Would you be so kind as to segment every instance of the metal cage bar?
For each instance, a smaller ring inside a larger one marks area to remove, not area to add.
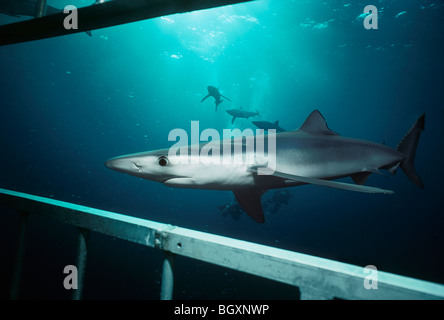
[[[47,1],[45,0],[38,0],[36,5],[35,18],[39,18],[44,16],[46,13],[46,9]]]
[[[174,277],[174,270],[175,254],[173,254],[167,251],[166,253],[165,251],[165,258],[163,264],[160,299],[163,300],[172,300],[173,295]]]
[[[76,261],[76,265],[78,272],[78,289],[73,291],[72,300],[81,300],[83,295],[83,289],[85,276],[87,256],[88,248],[89,230],[84,228],[78,228],[79,233],[78,242],[78,252]]]
[[[344,299],[444,299],[444,285],[397,275],[378,270],[378,290],[367,290],[363,284],[366,276],[364,268],[331,260],[226,237],[216,235],[124,215],[51,199],[8,190],[0,189],[0,204],[18,211],[49,217],[77,227],[101,233],[168,252],[163,267],[162,299],[172,298],[173,282],[173,260],[174,254],[188,257],[299,287],[302,299],[329,299],[334,297]]]
[[[97,2],[93,5],[77,9],[78,29],[66,29],[64,25],[64,21],[68,14],[63,13],[63,10],[59,13],[29,20],[0,26],[0,46],[4,45],[17,43],[83,32],[88,32],[93,30],[168,15],[181,13],[250,1],[253,0],[114,0],[103,2]],[[42,14],[43,8],[38,13]]]
[[[16,254],[15,258],[14,267],[11,284],[10,297],[11,300],[18,300],[19,291],[21,283],[22,272],[24,263],[24,254],[26,242],[26,237],[27,231],[26,233],[28,222],[28,214],[23,212],[19,212],[19,226],[18,233]]]

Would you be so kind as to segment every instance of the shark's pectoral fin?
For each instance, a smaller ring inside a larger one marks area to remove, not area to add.
[[[236,117],[233,117],[232,122],[233,125],[235,120],[236,118]]]
[[[206,95],[201,101],[202,102],[207,99],[207,98],[211,96],[210,94]]]
[[[248,190],[234,190],[233,192],[235,197],[239,204],[244,210],[255,222],[262,223],[265,221],[261,203],[261,197],[267,190],[246,189]]]
[[[393,194],[394,192],[390,190],[381,189],[379,188],[352,184],[334,181],[299,176],[276,171],[272,174],[285,179],[294,180],[310,184],[318,185],[328,187],[347,190],[352,191],[367,193],[376,193],[389,194]]]
[[[231,102],[231,100],[225,96],[221,95],[220,96]]]

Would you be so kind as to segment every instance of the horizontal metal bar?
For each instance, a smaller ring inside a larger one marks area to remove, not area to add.
[[[444,299],[444,285],[378,271],[378,289],[367,290],[364,286],[364,281],[368,275],[364,273],[364,268],[331,260],[230,238],[160,223],[69,203],[8,190],[0,189],[0,204],[18,210],[53,218],[65,223],[103,233],[115,237],[229,268],[300,287],[302,297],[315,297],[353,299]]]
[[[44,17],[29,20],[0,26],[0,45],[4,45],[29,41],[83,32],[88,32],[93,30],[123,24],[172,14],[181,13],[250,1],[253,0],[113,0],[77,9],[78,25],[78,29],[65,29],[64,24],[64,20],[69,15],[62,12]]]

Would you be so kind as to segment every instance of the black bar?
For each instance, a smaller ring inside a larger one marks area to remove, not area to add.
[[[68,15],[63,12],[43,17],[6,25],[0,27],[0,45],[4,45],[42,39],[88,31],[143,20],[171,14],[181,13],[250,1],[253,0],[112,0],[101,4],[97,4],[77,9],[78,17],[78,29],[65,29],[63,24],[64,20]]]
[[[24,259],[26,240],[26,233],[28,222],[28,213],[22,212],[18,212],[19,216],[19,225],[16,255],[15,258],[14,267],[11,284],[10,297],[11,300],[17,300],[19,297],[23,267],[24,263]]]

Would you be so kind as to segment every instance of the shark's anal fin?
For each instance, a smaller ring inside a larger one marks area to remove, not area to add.
[[[267,190],[247,189],[245,190],[234,190],[233,192],[235,197],[239,204],[250,217],[256,222],[260,223],[264,223],[265,219],[264,220],[264,215],[261,203],[261,198],[264,193]]]
[[[373,172],[359,172],[352,175],[351,176],[351,177],[356,184],[359,185],[363,185],[371,174]]]
[[[359,192],[368,193],[376,193],[389,194],[393,194],[394,192],[390,190],[381,189],[379,188],[352,184],[334,181],[321,179],[304,177],[285,173],[275,171],[272,175],[286,179],[298,181],[305,183],[340,189]]]

